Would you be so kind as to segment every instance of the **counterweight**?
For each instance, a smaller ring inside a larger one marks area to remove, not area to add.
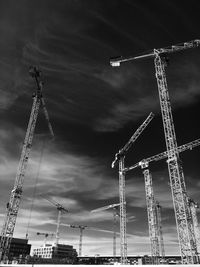
[[[37,119],[40,106],[42,98],[43,107],[48,117],[47,109],[46,111],[44,100],[42,97],[43,81],[39,80],[40,72],[36,67],[31,67],[29,71],[32,77],[35,78],[37,84],[37,88],[33,96],[33,103],[32,108],[23,146],[19,164],[13,189],[10,196],[9,202],[7,205],[7,212],[4,224],[2,230],[1,234],[0,249],[0,260],[6,260],[9,255],[9,250],[14,231],[15,226],[20,204],[22,196],[24,179],[30,152],[31,150],[33,137]],[[48,119],[48,125],[50,129],[52,136],[53,134],[51,125]]]

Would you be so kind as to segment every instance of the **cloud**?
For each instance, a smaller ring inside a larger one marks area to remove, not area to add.
[[[172,32],[170,28],[174,23],[166,26],[161,17],[155,16],[156,9],[147,9],[144,5],[127,1],[112,1],[108,3],[101,1],[49,1],[37,2],[1,3],[0,30],[1,35],[0,48],[0,91],[1,95],[0,104],[1,115],[0,146],[1,153],[0,157],[1,205],[0,215],[3,221],[6,204],[13,186],[31,106],[31,94],[35,85],[28,74],[28,67],[32,64],[39,65],[43,74],[45,99],[56,136],[55,142],[46,144],[42,155],[42,140],[35,134],[24,182],[24,190],[14,235],[24,237],[27,224],[30,220],[29,236],[32,241],[36,239],[36,232],[54,232],[58,213],[55,206],[38,196],[43,194],[67,208],[70,212],[62,216],[62,223],[82,224],[104,230],[104,232],[84,231],[84,254],[95,254],[100,252],[104,254],[112,254],[112,234],[113,219],[111,210],[93,214],[89,213],[92,209],[119,202],[119,189],[117,172],[112,172],[108,167],[112,148],[127,134],[126,130],[130,122],[137,123],[142,120],[152,111],[158,114],[160,109],[152,60],[124,64],[116,70],[109,65],[109,56],[135,54],[157,44],[165,44],[169,38],[180,40],[186,35],[177,36],[177,30]],[[197,53],[172,57],[167,70],[167,78],[173,111],[183,107],[188,107],[199,100],[199,58]],[[128,240],[129,253],[150,253],[144,183],[142,175],[126,176],[126,187],[127,215],[129,219],[127,224]],[[163,230],[168,253],[177,251],[175,220],[167,171],[160,171],[159,167],[152,172],[155,195],[162,205]],[[189,195],[199,202],[199,188],[198,177],[190,173],[186,179]],[[61,241],[74,244],[78,249],[79,232],[61,227]],[[43,121],[38,118],[36,132],[43,133]],[[146,14],[143,24],[139,23],[142,14]],[[150,149],[147,145],[145,151]],[[174,16],[174,21],[178,18]]]
[[[1,189],[2,191],[0,197],[2,205],[1,204],[1,209],[0,213],[5,212],[6,204],[8,202],[10,193],[11,189],[14,185],[15,178],[17,171],[18,163],[20,158],[20,154],[18,150],[22,147],[20,141],[18,144],[19,139],[23,140],[22,135],[23,137],[23,132],[20,128],[16,127],[16,128],[11,126],[13,125],[9,123],[3,124],[4,123],[1,124],[5,126],[4,127],[0,129],[0,148],[1,152],[0,159],[0,173]],[[10,191],[8,191],[8,187],[9,189]]]
[[[116,95],[122,95],[121,100],[120,98],[111,104],[105,116],[97,119],[95,126],[95,130],[102,132],[116,131],[120,129],[130,121],[134,122],[151,112],[160,113],[159,96],[157,91],[156,79],[153,81],[155,71],[152,69],[150,74],[150,69],[144,64],[143,69],[141,65],[134,64],[136,65],[129,67],[126,66],[112,71],[107,70],[98,76],[113,87]],[[172,67],[170,65],[167,77],[170,97],[173,110],[193,104],[199,99],[200,92],[198,84],[199,84],[199,67],[197,62],[188,61],[187,57],[182,60],[179,58]]]
[[[23,225],[28,222],[28,210],[30,209],[32,201],[34,201],[31,223],[32,226],[37,226],[37,222],[40,224],[38,213],[45,214],[45,219],[43,220],[43,224],[48,224],[51,220],[56,221],[55,216],[56,207],[55,209],[52,204],[38,196],[42,195],[47,196],[50,200],[55,201],[63,205],[67,209],[69,209],[69,222],[80,222],[89,221],[94,222],[97,220],[102,221],[106,219],[97,214],[96,216],[90,214],[90,211],[81,211],[83,203],[82,204],[80,198],[76,199],[77,195],[85,194],[85,201],[91,201],[96,200],[95,193],[104,186],[104,177],[102,174],[101,166],[94,159],[84,156],[76,156],[72,154],[62,153],[57,150],[52,151],[48,154],[48,147],[46,147],[41,163],[39,163],[40,151],[36,149],[32,149],[24,182],[24,186],[23,199],[20,208],[18,223]],[[10,175],[7,170],[7,166],[2,166],[4,169],[3,178],[6,175]],[[108,183],[111,192],[112,190],[112,183]],[[35,195],[32,194],[36,185]],[[2,188],[5,182],[2,178]],[[12,169],[12,173],[15,173],[16,169]],[[109,221],[110,214],[106,214]],[[6,191],[2,197],[3,199],[6,195]],[[13,178],[12,176],[11,185],[13,182]],[[22,229],[22,226],[18,229]]]
[[[157,103],[153,101],[153,97],[151,97],[147,98],[143,97],[136,100],[138,101],[134,104],[122,103],[115,105],[111,111],[110,109],[110,115],[109,117],[100,119],[96,124],[96,130],[99,131],[116,131],[129,121],[137,121],[142,117],[149,114],[150,112],[155,110],[156,106]],[[143,107],[143,109],[140,108]]]
[[[24,189],[23,198],[18,216],[15,232],[15,236],[24,237],[30,215],[29,211],[32,200],[32,192],[34,188],[34,181],[39,166],[40,169],[37,186],[36,195],[44,194],[48,196],[51,200],[56,201],[69,209],[69,213],[62,217],[62,222],[70,224],[79,224],[98,227],[105,231],[112,232],[111,228],[113,223],[111,211],[98,213],[94,214],[90,213],[91,209],[108,204],[116,203],[118,198],[118,179],[114,179],[104,172],[104,166],[93,157],[77,155],[72,153],[61,151],[54,145],[49,142],[45,148],[40,167],[39,164],[40,152],[40,145],[35,145],[31,152],[27,171],[27,175],[24,182]],[[134,253],[148,253],[149,250],[147,230],[140,229],[142,234],[135,234],[138,229],[138,224],[141,220],[141,214],[146,213],[145,192],[143,177],[134,176],[134,179],[126,179],[126,186],[127,210],[127,217],[134,219],[127,223],[128,234],[130,229],[134,229],[132,238],[128,242],[130,251]],[[168,251],[172,251],[168,242],[175,242],[173,248],[177,248],[176,239],[172,237],[176,235],[175,224],[171,219],[171,213],[172,207],[170,189],[166,192],[166,186],[168,179],[167,171],[161,172],[153,172],[153,180],[156,197],[160,200],[163,207],[163,228],[164,234],[168,240],[166,244]],[[30,239],[36,239],[34,234],[38,231],[45,232],[54,232],[57,218],[57,210],[47,201],[37,197],[35,198],[32,212],[29,233]],[[94,244],[96,239],[95,234],[90,237],[87,233],[84,237],[85,241],[86,253],[91,255],[96,252],[108,242],[112,242],[110,236],[108,239],[100,241],[99,245],[92,249],[92,244]],[[75,234],[65,241],[68,243],[77,245],[78,236]],[[13,138],[13,134],[8,135],[3,131],[0,135],[2,139],[8,137],[8,141]],[[192,188],[195,188],[195,182],[189,177],[191,191],[196,194]],[[112,249],[109,251],[102,249],[101,253],[107,255],[112,253]],[[62,228],[62,240],[65,240],[65,232]],[[2,171],[4,170],[3,177],[5,177],[7,168],[7,164]],[[2,178],[2,185],[6,182]],[[8,153],[7,161],[10,162]],[[15,173],[14,168],[11,172]],[[140,227],[144,228],[144,224]],[[22,131],[19,131],[20,136]],[[137,248],[134,247],[137,243]],[[140,238],[144,235],[143,239]]]

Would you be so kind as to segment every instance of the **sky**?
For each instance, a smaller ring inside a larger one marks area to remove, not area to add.
[[[0,152],[0,229],[2,227],[8,202],[15,178],[32,105],[32,95],[37,86],[28,73],[29,66],[36,65],[41,69],[44,83],[44,96],[55,136],[54,142],[49,137],[47,124],[41,111],[38,118],[31,152],[23,186],[23,195],[13,237],[24,238],[28,230],[29,243],[35,246],[44,243],[44,236],[36,236],[36,232],[47,233],[54,233],[56,229],[57,211],[55,207],[41,196],[42,195],[63,205],[69,212],[63,215],[61,220],[63,224],[88,225],[83,234],[82,255],[112,255],[112,240],[113,218],[111,210],[91,214],[93,209],[119,202],[118,181],[118,170],[110,168],[115,154],[123,146],[151,112],[155,114],[154,118],[126,155],[125,165],[130,166],[142,159],[166,150],[159,100],[154,68],[152,59],[123,63],[120,68],[112,68],[109,63],[110,57],[137,55],[150,50],[200,38],[199,33],[199,4],[197,0],[186,1],[170,0],[155,1],[127,0],[42,0],[29,1],[0,0]],[[200,50],[197,48],[170,55],[166,72],[178,146],[200,138],[199,120],[200,102]],[[139,255],[150,254],[144,182],[142,171],[138,169],[128,173],[126,177],[127,231],[128,255]],[[179,255],[177,235],[167,165],[163,160],[150,165],[155,196],[162,206],[162,223],[166,255]],[[198,147],[181,154],[188,195],[196,201],[200,203],[200,183],[199,179],[200,167],[198,163],[200,152]],[[62,225],[60,229],[60,242],[72,245],[78,250],[79,238],[79,230]],[[119,255],[119,234],[117,240],[117,254]],[[91,226],[105,231],[93,231]],[[55,241],[49,237],[48,242]]]

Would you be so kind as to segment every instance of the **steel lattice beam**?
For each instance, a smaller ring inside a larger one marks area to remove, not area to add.
[[[49,129],[52,136],[54,136],[51,124],[50,123],[48,113],[46,109],[44,100],[42,96],[43,82],[39,79],[41,72],[35,67],[31,67],[29,70],[30,75],[36,80],[37,88],[33,96],[33,102],[31,112],[27,129],[24,141],[20,159],[13,189],[10,196],[9,202],[7,205],[7,211],[6,215],[1,234],[0,249],[0,260],[7,260],[9,253],[10,246],[13,235],[18,213],[21,201],[23,189],[23,185],[26,171],[30,152],[31,150],[34,133],[35,128],[40,106],[42,102],[42,104],[48,124]]]
[[[197,210],[199,207],[198,203],[197,203],[193,200],[189,198],[188,200],[191,211],[192,219],[194,228],[194,232],[197,245],[197,247],[198,257],[200,254],[200,232],[198,220],[197,214]]]
[[[120,209],[120,243],[121,263],[123,264],[127,264],[127,248],[126,227],[126,210],[125,189],[125,177],[124,164],[125,156],[130,148],[136,140],[138,138],[154,117],[154,114],[151,112],[146,119],[139,127],[132,136],[122,149],[120,149],[118,153],[116,153],[114,161],[112,163],[112,168],[115,167],[115,166],[118,161],[119,165],[119,189]]]
[[[149,171],[149,169],[144,169],[143,172],[145,184],[146,201],[147,207],[148,220],[149,232],[150,241],[151,249],[152,264],[157,264],[159,263],[159,259],[160,253],[159,249],[158,230],[157,218],[156,211],[155,199],[154,196],[152,182],[152,177]]]
[[[143,166],[148,167],[149,163],[151,162],[158,161],[164,159],[168,157],[168,152],[166,151],[161,153],[160,153],[156,155],[152,156],[142,160],[135,164],[129,167],[125,167],[124,171],[126,172],[134,169],[139,167],[143,168]],[[195,147],[199,146],[200,144],[200,139],[197,139],[193,141],[185,144],[178,147],[177,148],[178,152],[180,153],[190,149],[191,150]]]
[[[127,246],[126,227],[126,211],[125,184],[125,174],[123,170],[124,168],[124,157],[122,157],[119,161],[119,190],[120,208],[120,250],[121,260],[121,264],[127,264]]]
[[[115,262],[116,260],[116,230],[117,220],[117,216],[119,216],[118,210],[117,209],[120,205],[120,203],[115,203],[117,204],[113,204],[105,206],[95,209],[91,211],[92,213],[106,210],[111,209],[113,210],[113,256]]]
[[[20,204],[21,203],[23,184],[29,156],[32,144],[33,135],[40,106],[40,95],[36,94],[33,100],[33,104],[31,113],[27,130],[22,151],[17,173],[13,190],[11,192],[10,198],[9,202],[7,206],[7,212],[4,224],[2,230],[1,234],[0,251],[0,255],[1,259],[5,260],[8,258],[10,246],[13,235],[17,217]]]
[[[160,255],[162,260],[164,261],[165,257],[164,239],[163,238],[162,224],[161,213],[161,207],[158,201],[156,201],[156,211],[157,217],[158,233],[159,239]]]
[[[192,264],[197,262],[197,251],[196,244],[194,236],[193,227],[192,223],[190,210],[187,204],[187,196],[184,176],[179,156],[173,120],[168,90],[165,71],[166,63],[164,58],[161,58],[158,53],[155,57],[154,61],[156,73],[160,103],[164,129],[166,145],[168,154],[168,166],[172,196],[174,206],[177,229],[179,240],[180,250],[182,258],[182,263],[187,263]]]
[[[143,58],[154,58],[154,62],[160,102],[163,124],[168,157],[168,166],[172,196],[174,207],[177,229],[179,241],[180,250],[183,264],[189,264],[198,263],[197,248],[194,235],[194,230],[192,221],[191,216],[191,211],[187,201],[188,199],[186,189],[184,176],[181,163],[179,157],[175,132],[170,101],[165,71],[166,63],[165,56],[168,54],[181,51],[200,46],[200,40],[197,39],[192,41],[186,42],[168,47],[156,49],[147,54],[142,54],[138,56],[134,56],[123,58],[123,57],[112,59],[110,60],[110,64],[115,67],[120,65],[123,61],[124,62],[135,60]]]

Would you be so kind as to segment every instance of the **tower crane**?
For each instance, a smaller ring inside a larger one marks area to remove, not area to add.
[[[161,206],[158,201],[155,202],[156,208],[156,214],[157,220],[158,230],[159,244],[160,250],[160,254],[162,261],[162,263],[164,263],[165,255],[164,241],[163,238],[162,223],[161,214]]]
[[[57,223],[56,230],[56,244],[55,242],[56,248],[59,242],[59,231],[61,220],[61,216],[63,213],[67,213],[68,211],[67,209],[62,206],[62,205],[57,202],[50,199],[46,197],[42,196],[42,197],[48,201],[53,205],[55,206],[58,211]]]
[[[114,67],[121,66],[119,65],[123,62],[131,61],[144,58],[153,58],[154,60],[155,71],[158,88],[159,97],[164,130],[166,146],[168,155],[168,168],[173,202],[175,214],[178,235],[180,251],[183,264],[191,264],[198,263],[198,258],[197,247],[195,239],[191,217],[191,212],[187,202],[187,194],[183,170],[182,167],[177,148],[177,144],[175,130],[172,113],[165,70],[167,65],[167,55],[176,52],[182,51],[200,46],[200,40],[196,39],[191,41],[178,44],[167,47],[155,49],[148,53],[144,53],[137,56],[115,58],[110,60],[110,64]]]
[[[143,168],[148,167],[150,162],[158,161],[164,159],[168,157],[168,152],[166,151],[161,153],[160,153],[142,160],[135,164],[129,167],[124,168],[124,172],[126,172],[134,169],[139,167]],[[185,144],[177,147],[177,149],[179,153],[189,150],[191,150],[196,147],[200,145],[200,138]]]
[[[85,226],[81,225],[70,225],[71,228],[76,228],[80,229],[80,233],[79,246],[79,257],[83,256],[82,255],[82,245],[83,231],[87,226],[83,225]]]
[[[82,225],[66,224],[61,224],[61,225],[76,229],[76,228],[79,229],[80,229],[80,233],[79,244],[79,257],[83,256],[82,255],[82,249],[83,241],[82,243],[83,237],[83,230],[87,228],[93,230],[97,230],[98,232],[98,229],[86,226],[87,225]]]
[[[155,114],[151,113],[150,113],[146,119],[140,126],[125,145],[122,149],[120,149],[118,153],[116,153],[114,161],[112,163],[112,168],[114,168],[115,167],[117,162],[119,163],[119,188],[120,208],[120,248],[121,260],[121,264],[127,264],[127,248],[126,227],[126,212],[125,191],[125,179],[124,164],[125,156],[128,151],[133,144],[147,126],[153,118]]]
[[[146,198],[148,217],[149,232],[151,247],[151,253],[154,264],[158,264],[158,257],[161,252],[161,257],[164,257],[164,246],[162,238],[161,220],[161,216],[159,220],[158,207],[155,210],[155,201],[153,191],[152,180],[152,176],[148,167],[150,162],[158,161],[167,158],[168,154],[167,151],[155,155],[142,160],[135,164],[129,167],[124,168],[124,172],[127,172],[136,168],[141,167],[144,176],[145,186]],[[200,139],[197,139],[193,141],[180,146],[177,149],[179,153],[183,152],[190,149],[191,150],[196,147],[200,145]],[[160,252],[159,249],[159,239],[160,241]],[[156,220],[156,216],[158,219],[158,220]]]
[[[82,249],[83,245],[82,241],[83,235],[83,230],[86,229],[88,230],[101,232],[108,233],[112,233],[113,235],[113,232],[109,230],[102,229],[88,226],[84,225],[79,225],[69,224],[61,223],[62,226],[66,226],[67,227],[80,229],[80,233],[79,246],[79,256],[82,256]],[[132,236],[130,233],[129,236]],[[115,233],[118,234],[120,233]]]
[[[197,250],[199,256],[200,254],[200,232],[198,220],[197,213],[197,209],[199,208],[199,204],[192,199],[190,198],[188,198],[188,201],[190,206],[192,218],[194,227],[194,231],[197,244]]]
[[[105,210],[112,209],[113,211],[113,252],[114,262],[116,259],[116,228],[117,220],[117,216],[119,216],[118,209],[116,208],[120,206],[120,203],[116,203],[118,204],[113,204],[98,208],[91,211],[92,212],[97,212]]]
[[[40,79],[41,75],[41,71],[36,67],[30,67],[29,72],[31,76],[35,79],[37,87],[33,95],[33,101],[32,108],[27,129],[24,141],[20,159],[13,189],[12,189],[9,201],[7,204],[7,211],[6,215],[1,234],[0,247],[0,260],[4,260],[8,259],[10,246],[13,235],[17,217],[22,197],[23,188],[23,184],[27,167],[29,156],[31,150],[34,133],[35,128],[40,106],[41,105],[45,115],[50,133],[54,138],[54,134],[51,125],[42,92],[43,90],[43,81]]]
[[[43,233],[37,232],[37,235],[44,235],[45,237],[44,241],[44,245],[46,245],[46,243],[48,236],[54,236],[54,234],[52,233]]]

